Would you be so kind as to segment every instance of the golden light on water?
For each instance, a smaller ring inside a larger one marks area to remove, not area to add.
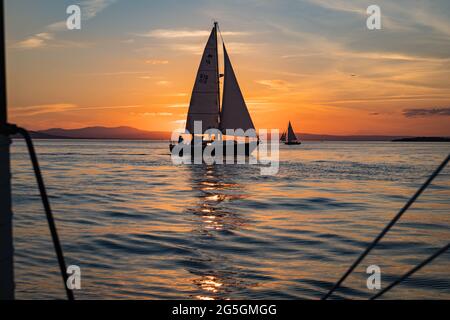
[[[197,295],[196,298],[200,300],[215,300],[219,297],[216,296],[220,293],[221,289],[224,285],[223,281],[221,281],[218,277],[209,275],[206,275],[201,278],[194,281],[195,284],[203,291],[204,291],[204,294]]]
[[[215,299],[211,297],[204,296],[198,295],[200,296],[196,296],[197,299],[202,300],[215,300]]]
[[[211,201],[218,201],[222,200],[220,195],[213,195],[205,197],[206,200]]]
[[[203,290],[214,292],[214,293],[218,292],[218,288],[222,287],[223,283],[220,283],[218,279],[218,278],[211,276],[206,276],[206,278],[201,281],[201,286]]]
[[[201,185],[212,186],[217,186],[217,183],[204,181],[205,182],[201,182]]]

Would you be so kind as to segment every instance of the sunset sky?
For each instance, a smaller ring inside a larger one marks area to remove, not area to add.
[[[284,128],[290,119],[297,132],[331,134],[450,135],[450,0],[369,0],[248,0],[205,1],[93,0],[72,1],[52,0],[6,0],[8,91],[10,121],[35,130],[55,127],[74,128],[89,126],[129,126],[152,131],[173,131],[185,120],[191,92],[201,54],[214,20],[218,20],[232,62],[256,128]],[[67,5],[80,4],[83,9],[82,30],[68,31],[65,25]],[[371,4],[379,4],[382,12],[382,30],[369,31],[366,27],[366,7]]]

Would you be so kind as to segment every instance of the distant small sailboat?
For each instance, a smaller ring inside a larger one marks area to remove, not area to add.
[[[289,122],[287,132],[283,133],[280,140],[284,142],[287,145],[300,145],[301,143],[297,138],[295,134],[290,121]]]
[[[202,121],[202,135],[207,130],[212,128],[219,129],[224,135],[227,129],[237,130],[241,128],[244,132],[250,129],[255,129],[253,122],[245,102],[224,43],[223,42],[224,64],[224,74],[219,74],[218,38],[217,37],[219,23],[215,22],[203,53],[191,97],[186,124],[186,129],[194,138],[194,122]],[[238,149],[238,145],[245,144],[245,155],[250,155],[258,145],[257,136],[254,143],[244,139],[245,142],[227,139],[223,142],[225,156],[226,152],[226,145],[230,143],[234,143],[235,154]],[[220,79],[224,77],[222,104],[221,108]],[[207,140],[203,136],[202,140],[203,148],[212,142]],[[185,143],[181,134],[177,143]],[[176,143],[170,143],[170,152],[175,147]]]

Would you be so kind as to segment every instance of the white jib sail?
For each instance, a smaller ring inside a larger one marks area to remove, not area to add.
[[[245,131],[249,129],[255,129],[255,128],[245,102],[227,52],[224,44],[224,72],[225,76],[224,80],[223,93],[220,128],[225,133],[227,129],[242,129]]]

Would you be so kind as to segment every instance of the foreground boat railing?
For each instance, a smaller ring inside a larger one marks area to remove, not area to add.
[[[74,300],[73,292],[68,288],[67,283],[68,278],[66,265],[61,244],[59,239],[55,222],[50,205],[49,199],[41,172],[37,157],[31,136],[27,130],[12,124],[7,124],[0,127],[0,134],[7,136],[18,134],[22,135],[26,143],[32,164],[39,190],[46,216],[54,247],[61,273],[68,300]]]
[[[356,260],[338,281],[334,285],[322,299],[325,300],[332,295],[334,291],[340,287],[343,282],[378,243],[417,199],[446,166],[450,160],[450,153],[446,158],[409,200],[403,207],[386,226],[374,240]],[[438,255],[434,255],[429,258],[413,269],[398,280],[373,297],[371,298],[376,298],[388,291],[388,290],[408,277],[422,267],[447,250],[449,245],[448,245],[438,251]]]

